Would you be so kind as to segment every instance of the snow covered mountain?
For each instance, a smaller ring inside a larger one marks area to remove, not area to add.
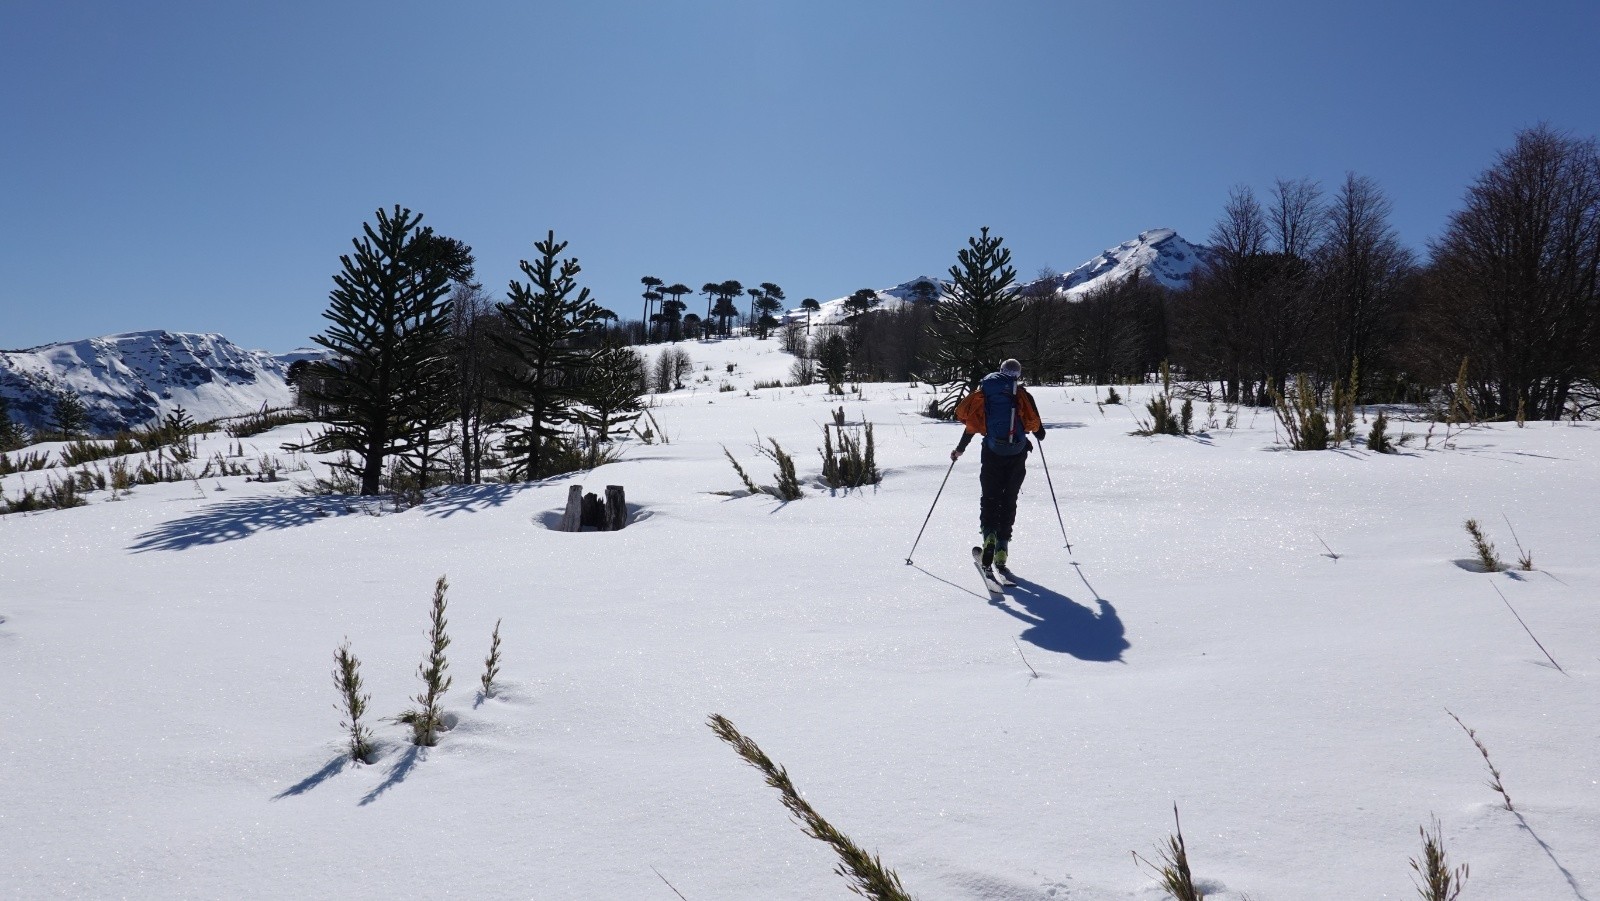
[[[284,381],[288,365],[296,359],[321,355],[319,350],[303,350],[281,355],[245,350],[217,334],[175,333],[157,330],[107,336],[16,351],[0,351],[0,391],[9,401],[12,417],[30,427],[48,427],[53,399],[63,389],[77,394],[84,403],[90,432],[106,433],[153,423],[180,406],[198,421],[253,412],[265,405],[277,407],[292,403],[292,390]]]
[[[1110,248],[1055,279],[1057,289],[1074,298],[1082,296],[1098,288],[1127,279],[1136,272],[1143,278],[1152,279],[1166,287],[1176,289],[1186,287],[1196,270],[1205,264],[1210,252],[1206,247],[1188,242],[1173,229],[1160,228],[1143,232],[1135,239]]]
[[[1098,288],[1127,279],[1135,273],[1173,289],[1186,287],[1196,270],[1205,264],[1210,254],[1209,248],[1191,243],[1172,229],[1160,228],[1141,232],[1137,238],[1111,247],[1068,272],[1048,280],[1070,299],[1079,298]],[[932,283],[936,297],[946,280],[925,276],[878,291],[879,310],[889,310],[915,301],[918,283]],[[813,324],[835,325],[848,319],[847,298],[841,297],[822,303],[821,310],[810,317]],[[806,321],[805,311],[796,308],[785,314],[788,321]],[[1024,290],[1045,288],[1045,281],[1038,280],[1023,284]]]

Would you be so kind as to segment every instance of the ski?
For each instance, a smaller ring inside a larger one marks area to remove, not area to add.
[[[1009,569],[1003,566],[996,566],[994,569],[996,580],[1000,585],[1007,588],[1016,587],[1016,577]]]
[[[992,568],[985,567],[982,562],[982,547],[973,547],[972,552],[973,562],[992,597],[1003,597],[1004,585],[997,577]]]

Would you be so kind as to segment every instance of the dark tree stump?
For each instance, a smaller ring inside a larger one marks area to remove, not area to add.
[[[581,523],[583,527],[589,527],[604,531],[607,527],[606,511],[603,503],[596,494],[590,493],[583,496],[582,501]]]
[[[605,490],[605,510],[606,528],[613,531],[623,529],[627,524],[627,508],[624,487],[619,485],[608,485]]]

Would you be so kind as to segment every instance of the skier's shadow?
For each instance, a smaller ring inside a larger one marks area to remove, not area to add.
[[[1098,611],[1076,603],[1068,597],[1029,580],[1013,577],[1015,587],[1007,591],[1008,603],[994,600],[993,605],[1030,626],[1019,637],[1045,650],[1066,654],[1090,662],[1122,662],[1122,653],[1131,647],[1125,636],[1125,628],[1114,607],[1105,599],[1097,599]]]

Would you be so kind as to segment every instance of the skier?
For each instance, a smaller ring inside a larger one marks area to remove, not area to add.
[[[1032,447],[1025,434],[1031,432],[1036,441],[1044,441],[1045,432],[1032,396],[1020,385],[1021,367],[1017,359],[1006,359],[998,370],[985,376],[976,389],[958,404],[955,414],[965,425],[964,433],[951,455],[952,463],[960,457],[976,434],[984,435],[981,456],[980,485],[981,566],[986,570],[993,565],[1006,569],[1019,491],[1026,474],[1026,458]]]

